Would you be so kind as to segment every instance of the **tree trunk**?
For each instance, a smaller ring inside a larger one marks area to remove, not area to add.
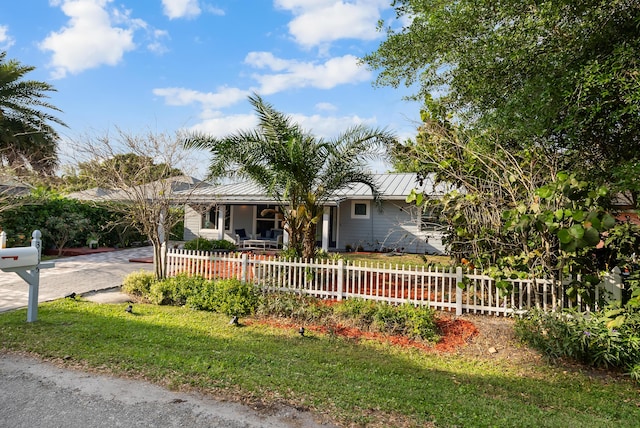
[[[303,247],[303,253],[302,255],[303,259],[310,259],[314,258],[315,254],[315,250],[316,224],[314,223],[310,223],[305,230],[304,236]]]
[[[166,255],[167,247],[158,239],[152,239],[153,253],[154,272],[157,279],[164,279],[166,276],[166,264],[165,266],[166,259]]]

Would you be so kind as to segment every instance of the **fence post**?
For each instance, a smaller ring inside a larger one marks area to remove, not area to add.
[[[246,253],[242,253],[241,258],[241,282],[245,283],[247,281],[248,273],[248,258]]]
[[[7,235],[5,231],[1,231],[3,232],[0,232],[0,248],[4,249],[5,247],[6,249],[6,237]]]
[[[341,301],[343,296],[344,282],[344,262],[341,258],[338,261],[337,283],[337,301]]]
[[[457,267],[456,270],[456,316],[462,315],[463,303],[463,291],[462,287],[463,283],[463,274],[462,267]]]

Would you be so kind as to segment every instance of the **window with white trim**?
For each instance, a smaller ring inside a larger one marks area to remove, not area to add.
[[[351,218],[356,219],[370,219],[370,201],[352,201],[351,208],[352,206],[351,213]]]
[[[217,229],[218,213],[222,206],[216,205],[207,210],[204,214],[202,218],[202,228],[207,229]],[[225,230],[228,231],[230,230],[231,211],[231,206],[226,205],[224,224]]]

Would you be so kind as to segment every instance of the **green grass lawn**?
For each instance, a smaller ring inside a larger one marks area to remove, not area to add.
[[[120,375],[143,378],[173,389],[194,389],[219,395],[278,403],[285,402],[300,408],[306,408],[341,425],[375,426],[546,427],[630,427],[640,425],[640,388],[637,383],[609,378],[592,378],[579,372],[548,366],[518,366],[497,360],[473,359],[398,348],[372,341],[356,341],[312,332],[302,338],[294,329],[279,329],[255,322],[241,327],[230,326],[228,317],[184,308],[136,304],[133,314],[125,313],[123,305],[97,304],[81,300],[64,299],[39,305],[39,321],[26,324],[26,309],[0,314],[0,349],[30,353],[67,364]]]

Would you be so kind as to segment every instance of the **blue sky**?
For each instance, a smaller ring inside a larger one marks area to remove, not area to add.
[[[403,88],[373,88],[375,73],[358,64],[358,58],[375,50],[384,36],[375,30],[379,18],[393,23],[394,13],[389,0],[137,0],[23,0],[6,2],[0,8],[0,50],[7,50],[7,57],[37,68],[26,78],[47,81],[57,89],[50,101],[64,112],[57,115],[70,126],[59,130],[64,139],[76,139],[81,135],[100,135],[117,126],[130,133],[153,131],[170,132],[180,129],[200,130],[219,136],[255,127],[256,121],[246,97],[254,91],[316,135],[331,138],[355,124],[386,128],[403,139],[414,136],[420,105],[403,100],[408,91]],[[376,172],[384,172],[385,165],[372,165]]]

